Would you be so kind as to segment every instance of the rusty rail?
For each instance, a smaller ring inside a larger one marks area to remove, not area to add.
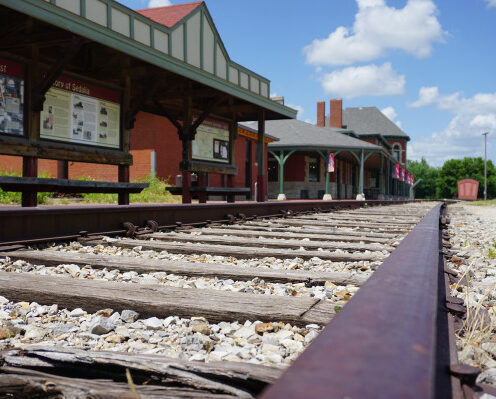
[[[440,306],[445,301],[444,282],[444,273],[440,259],[441,239],[439,226],[441,203],[427,214],[325,329],[279,380],[262,394],[262,399],[283,398],[434,398],[451,397],[451,382],[449,372],[449,356],[439,355],[436,343],[442,344],[446,338],[447,331],[438,332],[437,324],[446,314]]]
[[[83,236],[105,234],[126,234],[130,229],[122,225],[127,222],[139,228],[146,228],[150,221],[155,221],[160,228],[169,228],[194,224],[205,224],[209,222],[232,222],[236,218],[282,216],[288,212],[303,212],[319,210],[329,210],[388,204],[400,204],[408,201],[366,201],[340,200],[338,201],[285,201],[257,203],[252,202],[244,203],[185,204],[140,204],[124,206],[112,205],[56,206],[43,206],[35,208],[7,207],[0,207],[0,246],[62,240],[72,240]]]

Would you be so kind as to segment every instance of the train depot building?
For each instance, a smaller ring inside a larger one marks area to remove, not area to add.
[[[0,106],[0,155],[3,169],[11,169],[22,162],[22,177],[0,176],[0,188],[7,191],[22,191],[24,206],[35,206],[37,191],[82,192],[119,192],[119,204],[128,204],[130,192],[139,192],[144,186],[129,181],[140,174],[138,167],[132,176],[133,154],[130,148],[135,147],[136,166],[146,164],[151,152],[155,152],[157,174],[167,173],[168,164],[174,163],[182,178],[179,190],[184,202],[190,202],[193,194],[205,198],[215,183],[226,182],[216,193],[229,196],[251,193],[256,181],[258,201],[266,199],[266,143],[265,120],[295,118],[296,111],[270,99],[270,81],[230,59],[204,2],[197,2],[148,10],[134,11],[113,0],[17,0],[0,0],[0,18],[5,31],[0,48],[2,99]],[[251,148],[250,171],[238,169],[235,155],[248,152]],[[257,121],[256,134],[249,130],[239,135],[238,122]],[[80,174],[105,178],[106,182],[84,182],[72,179]],[[56,164],[57,178],[38,178],[38,173],[45,167],[54,172]],[[193,192],[191,178],[194,173],[202,184]],[[250,175],[253,187],[246,187],[246,175]]]
[[[317,103],[317,124],[315,125],[296,120],[267,121],[266,132],[280,139],[269,144],[268,171],[268,190],[270,198],[289,199],[303,198],[346,199],[372,199],[409,198],[413,177],[406,170],[406,151],[409,138],[402,130],[375,107],[342,109],[342,99],[330,100],[330,113],[326,118],[324,101]]]
[[[325,102],[317,103],[317,126],[296,120],[296,111],[270,98],[270,81],[236,63],[230,59],[204,2],[198,2],[134,11],[112,0],[20,0],[15,2],[0,0],[1,19],[8,32],[0,46],[0,82],[4,101],[0,101],[0,170],[22,172],[22,177],[0,176],[0,189],[23,192],[23,206],[36,206],[36,191],[81,192],[118,192],[120,205],[129,203],[129,193],[141,191],[147,184],[130,182],[152,174],[169,181],[171,192],[180,196],[188,204],[194,197],[204,202],[208,199],[242,200],[291,199],[365,199],[403,198],[409,196],[409,187],[395,171],[405,169],[408,136],[375,107],[342,109],[342,100],[331,100],[329,117],[325,115]],[[80,177],[89,177],[98,181],[79,181]],[[37,178],[42,172],[52,178]]]

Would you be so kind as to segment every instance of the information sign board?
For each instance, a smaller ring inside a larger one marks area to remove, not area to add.
[[[84,144],[114,148],[120,148],[120,92],[85,83],[65,77],[59,77],[47,92],[43,110],[40,117],[40,137],[46,139],[57,140],[66,142]]]
[[[197,129],[195,139],[192,143],[192,157],[193,159],[227,163],[229,162],[229,124],[224,122],[211,120],[205,120]]]
[[[0,59],[0,133],[5,133],[23,136],[24,134],[24,67],[20,64],[15,63],[4,59]]]

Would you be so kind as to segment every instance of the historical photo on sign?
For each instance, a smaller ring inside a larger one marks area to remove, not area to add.
[[[0,132],[19,135],[23,135],[24,131],[23,126],[23,103],[24,83],[23,79],[1,74],[0,75]]]
[[[215,159],[229,160],[228,159],[228,154],[229,142],[227,141],[220,140],[214,139],[214,149],[213,154]]]

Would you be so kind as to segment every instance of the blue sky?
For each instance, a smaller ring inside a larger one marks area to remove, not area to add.
[[[408,148],[408,159],[420,159],[423,155],[432,165],[441,165],[446,159],[470,156],[483,156],[483,132],[488,131],[488,159],[496,160],[496,8],[496,0],[250,0],[206,0],[207,5],[228,52],[233,60],[270,79],[272,94],[285,97],[286,104],[300,110],[298,118],[315,124],[317,100],[325,100],[327,112],[329,98],[343,98],[344,107],[377,106],[412,138]],[[186,2],[181,0],[118,0],[132,9]]]

